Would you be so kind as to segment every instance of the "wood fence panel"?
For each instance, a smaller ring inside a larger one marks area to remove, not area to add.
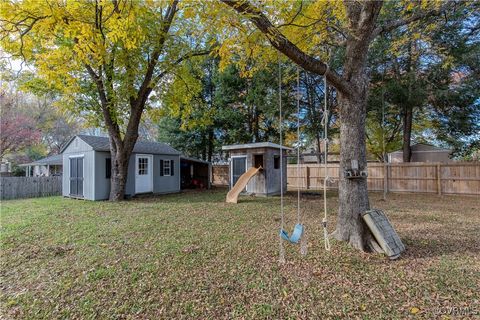
[[[433,193],[437,193],[437,163],[413,163],[405,164],[389,164],[390,169],[388,178],[389,182],[389,191],[396,192],[412,192]]]
[[[367,182],[369,191],[383,191],[386,182],[389,192],[411,192],[441,194],[453,194],[480,195],[480,162],[459,162],[457,163],[396,163],[392,164],[374,163],[368,163],[368,175]],[[322,190],[325,173],[323,164],[302,164],[298,173],[296,165],[287,165],[287,175],[288,187],[292,189],[300,188],[306,190]],[[330,178],[327,184],[327,189],[338,189],[339,163],[327,164],[327,173]],[[213,181],[226,181],[223,185],[228,185],[229,173],[228,166],[214,166],[214,171]]]
[[[368,177],[367,182],[368,190],[377,191],[383,191],[384,187],[384,174],[385,166],[382,164],[369,164],[367,168],[368,173]]]
[[[4,177],[0,178],[0,199],[5,200],[12,199],[39,197],[53,196],[62,194],[62,176],[55,176],[53,177]]]
[[[230,181],[229,166],[227,165],[216,165],[212,166],[212,185],[221,186],[228,186]]]
[[[480,166],[472,164],[449,164],[441,165],[441,181],[442,193],[449,194],[471,194],[473,195],[480,194]]]

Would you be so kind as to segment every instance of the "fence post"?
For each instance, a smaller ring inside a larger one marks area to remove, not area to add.
[[[436,166],[436,170],[437,184],[437,189],[438,195],[440,195],[442,194],[441,185],[441,165],[439,162]]]
[[[304,184],[307,191],[310,187],[309,185],[310,173],[310,169],[308,165],[305,165],[305,182]]]
[[[386,200],[386,196],[388,192],[388,167],[387,169],[388,164],[386,163],[384,163],[383,170],[383,187],[384,191],[383,195],[383,199]]]

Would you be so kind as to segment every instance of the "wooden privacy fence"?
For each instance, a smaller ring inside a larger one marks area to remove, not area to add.
[[[227,165],[213,165],[212,168],[212,175],[211,179],[212,185],[223,186],[228,186],[229,184],[230,179],[229,174],[229,166]]]
[[[375,191],[383,191],[385,187],[388,192],[411,192],[445,194],[480,195],[480,162],[454,162],[450,163],[391,163],[386,165],[382,163],[368,163],[368,190]],[[288,188],[300,188],[306,190],[319,190],[323,188],[323,182],[325,175],[323,164],[300,165],[299,173],[296,165],[288,165],[287,170]],[[228,185],[229,177],[228,166],[214,166],[212,171],[213,175],[213,184],[222,185]],[[333,178],[326,183],[329,189],[338,189],[339,163],[326,165],[328,176]]]
[[[62,176],[54,176],[50,177],[0,177],[0,199],[4,200],[11,199],[41,197],[57,195],[61,195],[62,191]]]

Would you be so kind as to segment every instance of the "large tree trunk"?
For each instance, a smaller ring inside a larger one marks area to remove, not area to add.
[[[112,169],[111,176],[111,188],[109,198],[112,201],[116,201],[123,200],[125,195],[125,191],[128,171],[129,159],[125,153],[126,152],[119,153],[115,152],[111,152]]]
[[[370,37],[375,27],[375,22],[382,4],[377,2],[371,2],[361,3],[352,1],[346,3],[347,13],[352,28],[357,29],[347,38],[346,57],[344,65],[344,77],[352,87],[347,93],[337,89],[339,105],[340,123],[340,158],[339,203],[339,214],[337,220],[337,227],[334,234],[336,239],[347,242],[354,247],[363,251],[370,251],[378,247],[369,230],[360,215],[369,209],[369,202],[366,178],[347,179],[343,170],[352,168],[352,160],[357,160],[359,171],[367,170],[366,151],[366,136],[365,129],[369,79],[366,64],[369,44],[372,40]]]
[[[367,180],[363,178],[357,179],[346,179],[341,169],[340,171],[339,190],[339,214],[337,220],[336,230],[334,234],[336,239],[348,242],[354,247],[364,251],[369,251],[371,238],[370,232],[363,221],[361,214],[369,209],[369,202],[367,188]],[[351,168],[351,160],[358,160],[359,170],[367,169],[366,154],[365,129],[366,101],[366,96],[359,96],[352,98],[348,98],[339,93],[340,113],[340,143],[341,147],[340,156],[340,166],[342,169]]]
[[[404,111],[403,132],[403,162],[410,162],[411,160],[411,135],[413,119],[413,111],[411,106],[406,106]]]
[[[124,199],[127,179],[129,162],[133,149],[138,137],[138,134],[132,134],[128,136],[126,134],[124,141],[112,138],[112,133],[110,136],[110,145],[111,161],[112,165],[111,170],[111,186],[109,198],[110,201],[119,201]]]
[[[207,161],[210,162],[212,161],[213,154],[214,148],[214,132],[213,128],[209,128],[208,133],[208,150]]]

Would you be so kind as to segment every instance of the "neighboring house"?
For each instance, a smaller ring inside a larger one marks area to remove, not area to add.
[[[61,154],[57,155],[53,155],[30,163],[18,165],[21,167],[25,167],[25,176],[28,177],[53,176],[61,176],[63,171],[62,169],[63,165],[63,158]]]
[[[418,143],[411,146],[411,162],[449,162],[453,161],[451,158],[452,150],[421,143]],[[388,162],[393,163],[398,163],[403,162],[403,150],[398,150],[388,154]]]
[[[314,164],[323,163],[324,155],[323,153],[319,153],[312,150],[311,152],[301,154],[301,163],[308,164]],[[339,153],[329,152],[328,155],[328,162],[339,162],[340,158],[340,157]],[[293,158],[297,157],[296,153],[292,153],[290,156]],[[319,163],[319,158],[319,156],[321,160]]]
[[[10,176],[12,175],[11,171],[12,171],[11,167],[11,163],[7,160],[1,160],[0,163],[0,176]]]
[[[110,191],[111,159],[109,144],[109,138],[96,136],[78,135],[69,140],[62,148],[64,174],[63,179],[63,196],[92,200],[103,200],[108,199]],[[129,196],[145,193],[172,193],[180,191],[180,152],[166,144],[154,142],[137,141],[129,162],[125,194]]]

